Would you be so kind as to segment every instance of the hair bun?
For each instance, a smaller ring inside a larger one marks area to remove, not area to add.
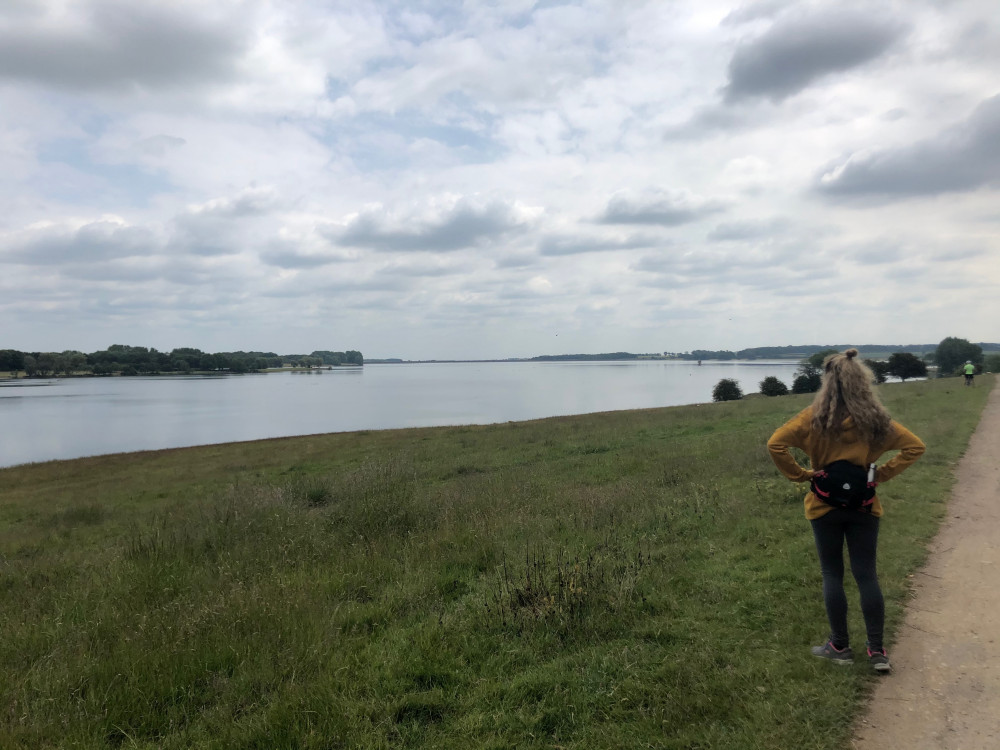
[[[848,359],[852,359],[858,356],[859,351],[855,348],[851,348],[845,351],[845,355]]]

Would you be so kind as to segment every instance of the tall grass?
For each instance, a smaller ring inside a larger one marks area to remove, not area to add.
[[[864,666],[837,671],[809,657],[807,647],[826,635],[818,568],[800,498],[804,491],[777,476],[763,445],[772,430],[808,402],[802,396],[602,414],[498,425],[331,435],[40,464],[0,472],[0,748],[511,748],[842,748],[854,713],[872,683]],[[942,515],[954,465],[978,419],[988,389],[945,380],[882,387],[889,410],[929,443],[927,456],[886,487],[880,563],[891,635],[899,625],[911,575]],[[861,617],[852,611],[852,634],[863,640]]]

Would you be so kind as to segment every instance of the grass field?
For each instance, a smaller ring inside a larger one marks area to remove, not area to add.
[[[0,469],[0,748],[781,748],[844,748],[852,719],[873,682],[865,664],[842,670],[809,657],[808,648],[826,635],[817,563],[801,500],[805,490],[780,478],[763,445],[773,429],[809,402],[804,396],[599,414],[500,425],[347,433],[85,459]],[[967,444],[994,378],[982,375],[975,389],[953,379],[882,386],[883,399],[894,415],[928,443],[928,453],[914,468],[885,486],[880,562],[890,636],[898,628],[912,575],[943,513],[955,463]],[[852,635],[863,643],[863,625],[852,606]]]

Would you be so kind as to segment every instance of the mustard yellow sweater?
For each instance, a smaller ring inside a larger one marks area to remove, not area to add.
[[[790,480],[796,482],[809,482],[815,471],[837,460],[846,460],[858,465],[867,466],[888,451],[899,450],[898,454],[877,469],[876,482],[882,483],[896,476],[913,463],[925,452],[925,444],[910,431],[894,420],[888,437],[882,445],[872,445],[862,442],[851,416],[845,420],[840,438],[834,442],[812,434],[812,407],[808,407],[773,433],[767,444],[771,456],[778,469]],[[825,515],[833,507],[824,503],[810,491],[804,500],[806,518],[812,520]],[[799,465],[788,450],[793,447],[803,450],[810,459],[811,468],[807,469]],[[877,494],[872,507],[872,515],[881,516],[883,511]]]

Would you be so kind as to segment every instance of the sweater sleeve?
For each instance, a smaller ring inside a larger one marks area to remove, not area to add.
[[[889,442],[884,448],[884,452],[899,450],[898,454],[877,469],[876,481],[880,483],[887,481],[898,475],[922,456],[926,449],[925,444],[915,435],[896,421],[892,422],[893,434]]]
[[[814,472],[799,465],[788,449],[793,447],[805,450],[805,440],[809,430],[810,410],[807,409],[776,430],[768,441],[767,445],[771,458],[780,472],[793,482],[801,482],[808,481],[812,476]]]

